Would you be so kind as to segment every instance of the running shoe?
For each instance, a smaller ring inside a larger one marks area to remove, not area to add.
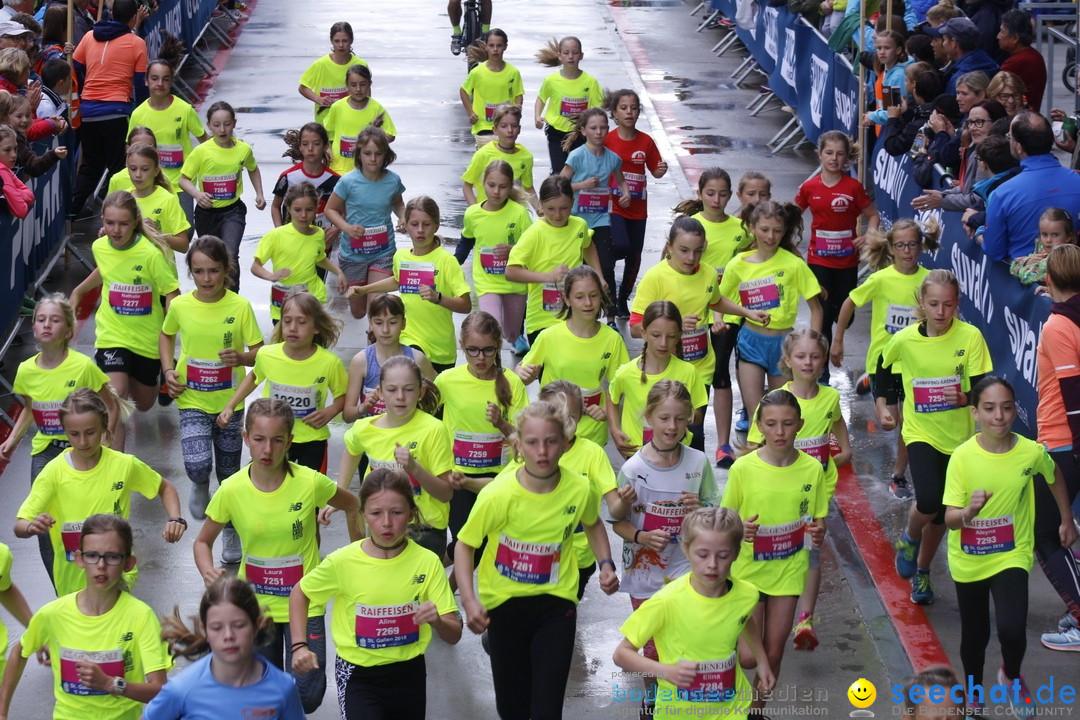
[[[193,483],[191,494],[189,500],[189,510],[192,516],[198,520],[205,520],[206,516],[206,510],[210,498],[209,483]]]
[[[518,356],[523,356],[528,353],[530,346],[528,340],[525,335],[520,335],[513,345],[513,353]]]
[[[618,328],[616,317],[614,314],[607,316],[606,324],[611,328],[617,330]]]
[[[736,431],[740,433],[747,433],[749,430],[749,422],[746,408],[744,406],[740,412],[739,417],[734,426]]]
[[[920,605],[929,605],[933,603],[934,597],[933,585],[931,579],[929,570],[918,569],[911,581],[912,589],[910,596],[910,600],[914,603]]]
[[[1014,715],[1018,717],[1030,717],[1035,714],[1036,702],[1030,691],[1022,674],[1018,679],[1008,679],[1002,666],[998,671],[997,678],[998,684],[1007,687],[1007,698]]]
[[[716,22],[721,28],[728,29],[734,29],[735,23],[731,20],[727,18],[722,18]]]
[[[804,611],[799,616],[798,621],[794,629],[793,645],[795,650],[812,651],[816,648],[819,642],[813,627],[813,617],[808,612]]]
[[[222,562],[226,564],[238,564],[242,558],[242,547],[240,538],[234,528],[230,526],[226,526],[222,532]]]
[[[855,388],[857,395],[864,395],[869,394],[871,390],[869,374],[864,372],[857,380],[855,384]]]
[[[906,477],[902,475],[895,475],[891,477],[890,491],[895,498],[903,500],[909,499],[913,497],[913,492]]]
[[[1045,633],[1041,635],[1041,641],[1044,646],[1053,650],[1073,652],[1080,652],[1080,628],[1075,627],[1071,627],[1055,633]]]
[[[896,551],[895,566],[897,574],[902,578],[910,578],[915,574],[919,543],[910,539],[905,531],[895,543],[894,547]]]
[[[731,467],[735,460],[732,448],[729,444],[725,444],[717,448],[715,455],[716,463],[717,467],[726,469]]]
[[[1066,612],[1058,621],[1057,626],[1059,632],[1064,632],[1072,628],[1080,628],[1080,624],[1070,612]]]
[[[452,34],[450,48],[452,54],[456,56],[461,54],[463,44],[463,36],[460,34]]]

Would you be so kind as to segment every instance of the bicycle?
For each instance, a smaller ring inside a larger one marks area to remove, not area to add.
[[[477,63],[470,60],[468,56],[468,48],[483,37],[480,7],[480,0],[463,0],[462,37],[462,46],[466,56],[467,72],[471,71]]]

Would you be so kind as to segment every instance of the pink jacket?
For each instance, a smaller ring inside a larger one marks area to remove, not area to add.
[[[14,174],[10,168],[0,163],[0,182],[2,182],[2,193],[10,211],[17,218],[22,219],[26,218],[35,199],[32,191],[20,180]]]

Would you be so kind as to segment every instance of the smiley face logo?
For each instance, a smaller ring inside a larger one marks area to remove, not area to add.
[[[847,695],[849,700],[854,707],[861,709],[865,709],[871,706],[874,702],[876,698],[876,688],[871,682],[864,678],[859,678],[848,688]]]

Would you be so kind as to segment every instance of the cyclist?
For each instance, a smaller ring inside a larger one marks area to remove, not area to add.
[[[459,55],[464,47],[462,26],[461,22],[463,13],[462,8],[462,0],[448,0],[447,11],[452,25],[451,50],[452,54]],[[492,13],[492,0],[480,0],[480,11],[481,31],[484,35],[489,31]],[[473,42],[479,38],[472,38]]]

